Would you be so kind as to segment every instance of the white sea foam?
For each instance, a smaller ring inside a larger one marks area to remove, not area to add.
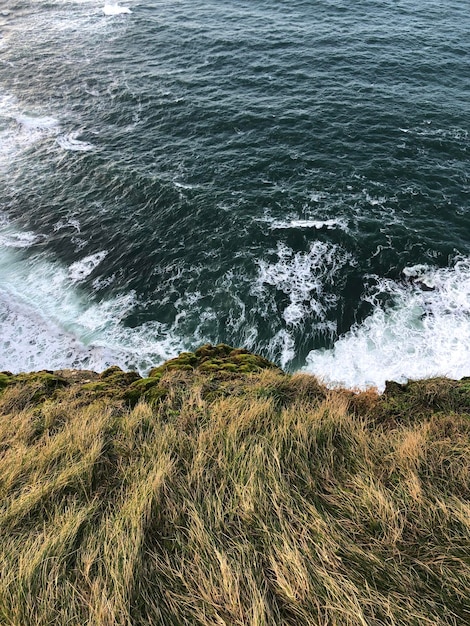
[[[78,282],[82,281],[93,272],[93,271],[104,259],[107,255],[109,251],[105,250],[88,256],[80,260],[73,263],[69,266],[69,275],[73,282]]]
[[[295,358],[295,341],[290,332],[286,329],[280,329],[269,342],[267,349],[267,353],[273,358],[276,354],[280,365],[283,368],[287,367],[290,362]]]
[[[59,131],[59,122],[56,118],[49,116],[21,115],[16,115],[15,120],[17,125],[16,129],[10,128],[10,143],[14,145],[16,149],[15,152],[19,152],[23,148],[27,148],[40,141],[56,135]]]
[[[45,139],[56,138],[57,143],[64,149],[74,151],[89,151],[94,149],[93,144],[78,139],[82,131],[73,131],[62,135],[60,122],[55,116],[43,115],[38,111],[24,113],[24,107],[13,96],[0,93],[0,162],[9,163],[19,156],[22,150],[29,148],[34,144]]]
[[[364,195],[367,202],[372,206],[376,206],[383,207],[385,204],[387,200],[385,197],[374,197],[369,194],[366,190],[363,190]]]
[[[361,324],[339,339],[331,350],[311,352],[307,360],[307,370],[321,377],[330,384],[341,384],[350,387],[364,388],[373,385],[383,390],[386,380],[404,381],[411,379],[440,375],[459,378],[470,373],[470,259],[459,259],[452,268],[439,269],[421,265],[404,269],[404,281],[382,280],[370,300],[374,308],[373,313]],[[379,301],[380,294],[386,294],[394,299],[394,306],[384,310]]]
[[[54,117],[48,116],[40,117],[42,116],[24,115],[17,115],[16,118],[17,123],[27,130],[46,130],[55,129],[59,124],[58,120]]]
[[[77,233],[81,233],[81,228],[80,223],[78,219],[74,217],[71,217],[65,220],[61,219],[54,226],[54,233],[63,229],[70,228],[74,229]]]
[[[24,112],[24,108],[13,95],[0,92],[0,167],[8,167],[16,158],[20,156],[22,151],[29,148],[35,143],[56,135],[59,131],[59,123],[57,119],[51,116],[38,113]]]
[[[272,229],[313,229],[320,230],[324,228],[328,230],[339,228],[346,230],[347,228],[347,224],[346,220],[338,218],[334,218],[332,219],[321,220],[305,219],[279,220],[274,220],[270,225]]]
[[[289,303],[282,313],[282,317],[289,326],[296,326],[301,324],[312,315],[320,321],[324,320],[328,310],[337,303],[338,296],[333,292],[329,292],[324,288],[333,283],[336,272],[347,264],[353,262],[352,257],[336,245],[318,241],[314,241],[307,252],[295,252],[283,243],[279,243],[276,252],[277,260],[271,263],[264,260],[258,261],[258,276],[254,288],[255,292],[264,293],[266,284],[273,287],[288,297]]]
[[[0,213],[0,247],[9,248],[27,248],[45,239],[43,235],[32,233],[34,232],[19,232],[14,230],[9,223],[6,215]]]
[[[83,152],[90,151],[94,149],[94,145],[88,142],[77,139],[80,135],[80,131],[74,131],[57,137],[57,142],[60,146],[62,148],[66,150]]]
[[[354,264],[354,259],[338,245],[319,241],[314,241],[306,252],[297,252],[280,242],[275,253],[276,259],[271,262],[261,259],[258,263],[258,274],[250,292],[258,298],[259,308],[267,311],[270,317],[280,315],[285,326],[278,329],[268,345],[262,346],[263,350],[285,368],[295,357],[295,342],[294,335],[308,324],[312,324],[316,332],[331,337],[336,331],[336,323],[329,317],[338,303],[339,296],[334,287],[337,276],[348,264]]]
[[[112,16],[122,14],[130,14],[131,12],[130,8],[121,6],[116,4],[106,4],[102,9],[103,13],[107,16]]]
[[[2,232],[0,235],[0,246],[16,248],[25,248],[29,247],[40,240],[42,238],[40,236],[30,232],[18,233],[13,233]]]
[[[186,183],[182,183],[177,181],[173,181],[175,187],[186,190],[188,190],[194,189],[198,186],[196,185]]]
[[[97,278],[93,281],[92,286],[94,291],[98,291],[105,288],[110,286],[114,282],[116,278],[116,274],[112,274],[111,276],[104,278]]]
[[[398,128],[402,133],[411,135],[414,137],[418,137],[428,139],[433,139],[458,142],[467,143],[469,139],[469,134],[468,129],[459,127],[441,128],[434,128],[428,120],[426,127],[422,125],[412,128]]]

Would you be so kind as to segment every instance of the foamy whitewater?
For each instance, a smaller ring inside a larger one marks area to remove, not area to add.
[[[469,9],[461,0],[383,3],[355,4],[254,0],[249,3],[189,1],[148,3],[89,0],[39,0],[30,7],[4,0],[0,23],[0,370],[19,371],[71,367],[101,370],[112,364],[142,372],[183,350],[221,341],[260,352],[286,369],[311,371],[330,385],[384,388],[385,381],[444,375],[457,378],[470,374],[470,233],[468,167],[470,108],[468,99]]]
[[[124,7],[116,4],[106,4],[103,8],[103,13],[108,16],[111,16],[123,14],[127,14],[131,13],[131,11],[128,7]]]
[[[320,352],[312,351],[307,358],[307,370],[318,375],[328,382],[353,387],[375,386],[382,390],[385,380],[404,382],[408,379],[414,379],[443,375],[453,378],[459,378],[469,373],[470,319],[470,262],[467,258],[458,260],[452,268],[436,269],[424,266],[405,268],[403,272],[404,278],[409,277],[411,281],[398,282],[386,280],[379,281],[376,296],[370,296],[375,311],[362,323],[337,340],[333,349]],[[379,294],[389,294],[393,300],[394,305],[384,311],[377,299]]]

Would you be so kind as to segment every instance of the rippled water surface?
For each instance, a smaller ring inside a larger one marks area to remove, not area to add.
[[[330,381],[352,386],[383,385],[385,380],[446,373],[456,377],[470,374],[470,249],[469,224],[470,16],[464,1],[299,1],[181,1],[3,0],[0,14],[0,369],[18,370],[72,366],[102,369],[112,362],[142,371],[181,350],[220,341],[255,349],[290,370],[304,367]]]

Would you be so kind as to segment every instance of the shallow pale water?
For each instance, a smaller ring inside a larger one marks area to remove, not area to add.
[[[331,1],[127,1],[63,0],[35,1],[3,0],[0,16],[0,369],[21,370],[67,367],[102,369],[112,363],[142,371],[181,350],[221,341],[255,350],[291,370],[306,368],[333,383],[361,386],[437,374],[470,375],[470,236],[468,159],[470,107],[470,21],[467,3],[457,0],[438,2]]]

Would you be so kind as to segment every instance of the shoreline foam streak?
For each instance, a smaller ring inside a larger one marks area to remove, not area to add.
[[[0,369],[14,372],[47,369],[77,368],[101,371],[114,363],[125,369],[135,369],[143,372],[185,348],[164,325],[155,321],[133,328],[126,327],[124,321],[137,305],[135,294],[127,293],[97,302],[90,302],[85,292],[77,289],[76,284],[84,280],[106,256],[106,251],[99,252],[71,265],[68,270],[38,254],[29,257],[23,254],[24,249],[35,244],[36,240],[30,233],[17,234],[6,224],[0,230],[0,273],[2,277],[0,292]]]

